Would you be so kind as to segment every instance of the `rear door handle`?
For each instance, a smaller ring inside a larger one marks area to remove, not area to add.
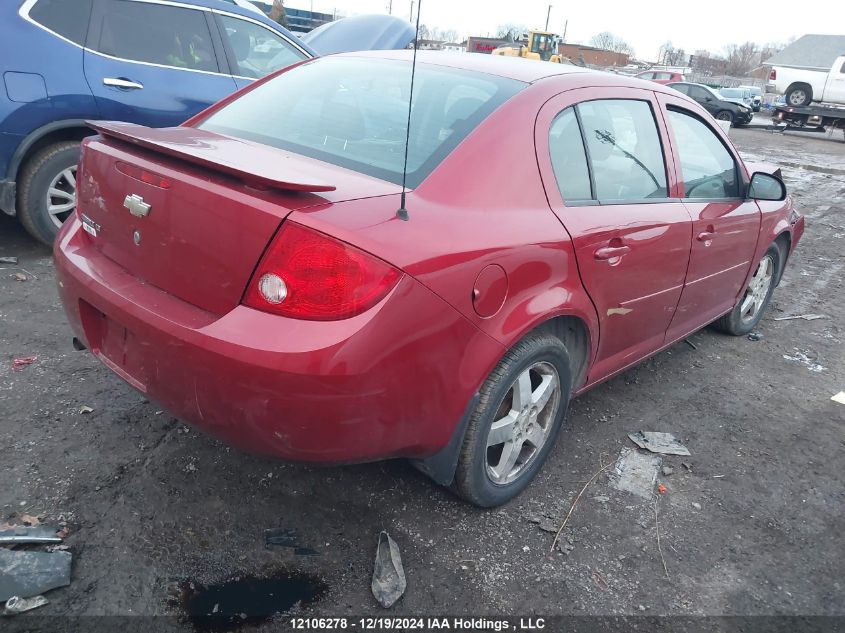
[[[609,247],[603,247],[598,249],[593,253],[596,260],[608,260],[623,256],[631,250],[629,246],[623,245],[621,246]]]
[[[104,85],[127,90],[143,89],[143,84],[123,78],[104,78],[103,83]]]
[[[696,239],[699,241],[704,242],[712,240],[715,237],[716,233],[714,226],[710,225],[705,230],[699,233]]]

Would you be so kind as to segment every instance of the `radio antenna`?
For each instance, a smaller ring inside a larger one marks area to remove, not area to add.
[[[408,156],[412,107],[413,92],[417,51],[419,44],[419,35],[421,4],[423,0],[418,0],[412,66],[409,96],[408,117],[406,131],[406,137],[402,181],[402,186],[400,206],[396,213],[397,217],[404,221],[409,220],[409,216],[406,206],[406,187]]]

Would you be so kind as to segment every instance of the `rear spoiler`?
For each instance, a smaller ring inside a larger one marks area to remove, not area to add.
[[[290,191],[313,192],[334,191],[336,187],[317,178],[314,174],[318,171],[312,163],[312,159],[260,144],[190,127],[152,128],[140,125],[110,121],[86,121],[87,125],[102,135],[183,160],[222,173],[234,176],[251,185]]]

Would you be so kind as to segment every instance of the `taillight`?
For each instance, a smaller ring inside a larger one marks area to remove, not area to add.
[[[256,309],[292,318],[312,320],[337,320],[352,317],[365,311],[381,301],[400,279],[401,273],[387,263],[360,250],[324,234],[291,222],[286,222],[273,240],[250,281],[243,299],[243,304]]]
[[[776,69],[773,68],[770,72],[769,79],[773,81],[777,79],[777,76]]]

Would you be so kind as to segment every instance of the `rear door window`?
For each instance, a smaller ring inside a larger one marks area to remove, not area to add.
[[[175,6],[125,0],[102,0],[104,4],[99,38],[95,45],[96,50],[107,55],[127,60],[180,68],[215,72],[219,70],[206,17],[203,11]]]
[[[666,198],[668,194],[664,156],[656,123],[650,103],[645,101],[620,99],[585,101],[576,106],[582,126],[595,188],[594,195],[600,201],[631,201]]]
[[[738,198],[740,194],[740,185],[737,166],[733,157],[717,135],[703,120],[691,113],[671,106],[668,110],[669,121],[673,132],[682,169],[686,198],[711,199]]]
[[[557,183],[565,204],[571,204],[578,201],[589,200],[593,198],[588,163],[579,125],[574,108],[570,107],[562,111],[551,124],[549,135],[549,147],[550,157]]]
[[[220,21],[226,42],[233,74],[248,78],[259,78],[304,59],[306,55],[281,36],[267,28],[253,22],[221,14]]]
[[[79,45],[84,44],[88,27],[92,4],[92,0],[76,0],[72,2],[67,0],[40,0],[29,10],[29,17],[41,25],[59,35]]]

